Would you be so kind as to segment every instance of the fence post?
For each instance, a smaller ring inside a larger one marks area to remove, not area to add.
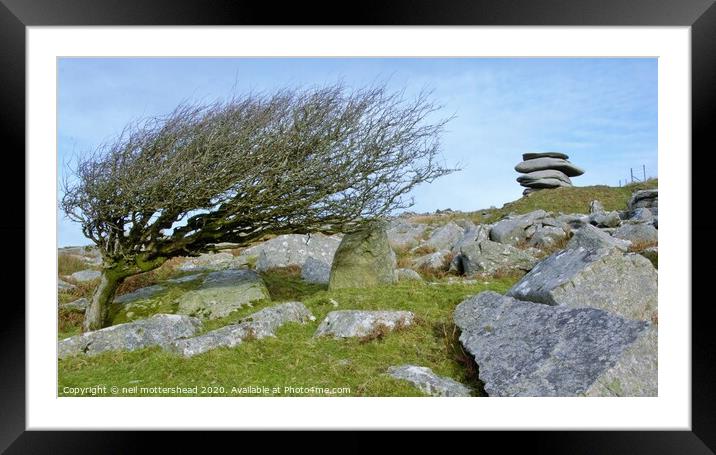
[[[646,179],[645,166],[643,163],[643,180],[645,183]]]

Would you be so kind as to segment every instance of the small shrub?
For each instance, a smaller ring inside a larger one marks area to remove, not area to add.
[[[421,245],[412,250],[413,255],[417,256],[421,256],[434,253],[437,251],[434,247],[427,245]]]
[[[84,313],[75,311],[64,310],[60,309],[58,315],[58,332],[61,334],[77,333],[81,332],[82,323],[84,318]]]

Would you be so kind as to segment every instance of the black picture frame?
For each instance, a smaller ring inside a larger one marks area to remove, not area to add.
[[[428,0],[366,1],[337,6],[336,2],[289,3],[278,5],[272,2],[173,0],[138,1],[86,0],[0,0],[0,90],[2,94],[0,113],[7,183],[14,177],[24,189],[25,149],[25,34],[27,26],[108,25],[434,25],[630,26],[691,26],[692,52],[692,150],[700,150],[700,159],[711,143],[716,93],[716,7],[713,0],[509,0],[432,2]],[[504,452],[526,443],[534,452],[567,453],[712,453],[716,446],[716,389],[711,383],[716,374],[713,361],[715,341],[710,332],[712,321],[707,315],[712,300],[692,300],[692,431],[618,431],[606,432],[586,431],[518,432],[512,436],[488,431],[464,442],[479,441],[479,447],[486,448],[495,441]],[[0,449],[9,453],[133,453],[152,446],[139,438],[160,439],[166,453],[171,445],[181,446],[186,452],[194,443],[207,444],[190,433],[110,432],[57,432],[25,431],[25,310],[17,301],[25,298],[23,290],[12,305],[5,304],[2,313],[0,369]],[[0,216],[0,232],[4,240],[3,249],[11,261],[3,261],[3,289],[18,288],[22,273],[33,273],[24,267],[24,245],[16,239],[25,238],[25,203],[14,191],[5,200],[5,213],[13,216]],[[395,438],[382,449],[397,444],[403,448],[420,443],[421,438],[413,436]],[[362,433],[339,436],[349,448],[354,442],[369,441],[372,436]],[[692,220],[683,220],[695,236],[706,235],[706,224],[691,226]],[[710,271],[692,267],[692,282],[706,282],[704,274]],[[692,167],[693,181],[709,167]],[[235,436],[224,435],[214,437],[235,441]]]

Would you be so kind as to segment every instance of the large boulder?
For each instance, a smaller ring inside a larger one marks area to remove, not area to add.
[[[483,241],[470,244],[461,248],[457,267],[458,271],[467,275],[473,275],[478,273],[491,274],[499,271],[510,270],[521,270],[525,271],[529,270],[534,266],[536,259],[529,253],[507,244],[503,244],[484,239]]]
[[[609,212],[603,212],[591,214],[589,218],[591,223],[599,227],[605,227],[610,228],[619,226],[621,223],[621,219],[617,211],[613,211]]]
[[[535,224],[537,220],[549,216],[544,210],[537,210],[524,215],[516,216],[504,219],[496,223],[491,227],[489,236],[491,240],[496,242],[514,245],[523,242],[528,238],[527,229]]]
[[[330,274],[329,289],[354,288],[368,287],[395,282],[395,258],[388,241],[385,226],[381,223],[370,223],[353,232],[346,234],[335,253]]]
[[[398,220],[393,222],[387,231],[388,240],[391,247],[398,249],[406,249],[414,247],[418,245],[427,228],[427,225],[418,223],[412,223],[402,220]]]
[[[603,309],[631,319],[651,320],[657,313],[657,272],[649,260],[638,254],[625,254],[618,250],[606,248],[595,250],[578,247],[559,251],[540,262],[508,291],[507,295],[522,300],[551,305],[559,305],[573,307],[589,307]]]
[[[233,347],[250,339],[259,339],[274,336],[277,329],[283,325],[290,322],[305,323],[316,319],[302,302],[289,302],[265,308],[248,316],[237,323],[219,328],[205,333],[195,337],[178,340],[170,346],[170,350],[185,357],[191,357],[219,347]]]
[[[413,365],[390,366],[387,372],[393,378],[410,382],[425,394],[433,396],[448,397],[466,397],[471,396],[471,392],[468,387],[450,378],[438,376],[430,368]]]
[[[87,269],[89,270],[84,270],[76,272],[70,275],[71,278],[78,282],[88,282],[92,281],[97,280],[101,277],[101,272],[96,270],[91,270]]]
[[[315,337],[326,336],[330,336],[338,338],[365,337],[377,330],[384,329],[382,330],[391,331],[401,327],[405,327],[411,325],[414,318],[414,313],[407,311],[372,311],[350,310],[340,310],[328,313],[326,317],[319,326],[314,335]]]
[[[569,177],[581,176],[585,171],[566,160],[559,158],[543,157],[528,160],[520,163],[515,166],[515,171],[522,173],[529,173],[544,170],[559,170]]]
[[[301,268],[301,276],[303,280],[309,283],[320,284],[328,284],[330,276],[331,264],[321,260],[312,257],[308,257]]]
[[[262,243],[243,250],[241,255],[248,257],[257,257],[256,270],[263,271],[273,268],[280,268],[294,266],[302,267],[306,260],[310,257],[330,264],[341,240],[341,235],[328,236],[320,233],[309,234],[295,234],[281,235]]]
[[[201,328],[201,322],[196,318],[183,315],[165,314],[157,314],[149,318],[109,327],[60,340],[58,345],[59,351],[58,355],[61,359],[66,357],[80,354],[93,355],[108,351],[130,351],[155,346],[166,348],[175,340],[194,336]]]
[[[649,208],[640,207],[633,210],[628,213],[628,219],[633,222],[644,223],[652,223],[655,219],[653,214]]]
[[[426,245],[437,250],[448,250],[452,248],[454,244],[462,238],[465,230],[454,222],[451,221],[446,224],[434,230],[426,242]]]
[[[613,248],[626,252],[632,243],[621,239],[614,238],[607,233],[591,225],[587,224],[576,230],[572,237],[567,244],[567,248],[576,248],[581,247],[588,250],[596,250],[602,248]]]
[[[252,302],[271,299],[262,278],[255,272],[251,270],[224,270],[207,274],[198,288],[185,293],[179,298],[177,313],[212,319],[223,317],[246,305],[251,306]]]
[[[217,253],[208,253],[202,254],[196,257],[189,258],[176,268],[182,272],[192,272],[213,271],[246,268],[249,260],[245,257],[235,256],[230,253],[223,252]]]
[[[616,238],[629,241],[634,245],[652,245],[658,243],[658,231],[652,224],[638,223],[633,224],[625,224],[617,229],[612,235]]]
[[[582,396],[588,394],[612,396],[620,394],[616,387],[607,391],[600,389],[599,384],[612,383],[622,384],[621,393],[635,396],[657,396],[656,381],[656,369],[648,367],[657,356],[656,343],[644,339],[650,336],[650,322],[630,320],[596,308],[576,308],[556,307],[518,300],[487,290],[464,301],[455,308],[454,322],[461,330],[460,341],[467,351],[473,355],[486,391],[491,396],[509,397],[520,396]],[[648,365],[628,368],[631,361]]]

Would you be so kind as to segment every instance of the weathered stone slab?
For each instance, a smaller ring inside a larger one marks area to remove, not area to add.
[[[78,282],[87,282],[99,279],[101,276],[101,272],[96,270],[83,270],[74,273],[70,275],[72,279]]]
[[[581,176],[585,171],[566,160],[558,158],[543,157],[541,158],[536,158],[524,161],[515,166],[515,171],[522,173],[529,173],[537,171],[553,169],[561,171],[569,177]]]
[[[356,288],[378,286],[376,285],[395,283],[395,258],[394,253],[390,247],[385,228],[381,223],[371,223],[353,232],[346,234],[336,252],[334,257],[330,274],[329,289]]]
[[[223,317],[238,309],[255,301],[270,299],[268,291],[260,276],[252,270],[225,270],[210,273],[206,275],[202,283],[198,288],[184,293],[179,300],[177,313],[212,319]]]
[[[289,302],[265,308],[243,319],[238,323],[223,327],[192,338],[183,339],[175,342],[170,346],[170,350],[185,357],[190,357],[221,347],[234,347],[250,339],[259,339],[275,335],[276,330],[283,325],[290,322],[305,323],[316,319],[302,302]]]
[[[590,250],[579,247],[559,251],[540,262],[508,291],[507,295],[521,300],[553,305],[599,308],[632,319],[651,320],[656,316],[658,295],[657,273],[650,261],[639,254],[625,254],[615,249]]]
[[[328,263],[312,257],[308,257],[301,268],[301,276],[304,281],[316,284],[328,284],[330,277],[331,265]]]
[[[473,355],[486,391],[491,396],[579,396],[589,393],[601,396],[614,394],[600,389],[599,384],[612,384],[617,380],[630,393],[646,396],[655,396],[657,392],[650,384],[656,384],[655,377],[635,376],[643,374],[655,374],[656,370],[646,365],[633,366],[632,361],[651,363],[651,354],[644,359],[638,359],[638,352],[649,352],[657,346],[647,341],[644,349],[638,347],[651,325],[647,322],[627,319],[606,311],[593,308],[578,308],[556,307],[517,300],[487,290],[459,304],[454,313],[454,321],[461,330],[460,341],[468,352]],[[624,368],[620,364],[633,367]],[[628,351],[633,347],[635,352]]]
[[[438,376],[430,368],[413,365],[390,366],[387,373],[394,378],[407,381],[411,383],[424,393],[428,395],[444,397],[466,397],[471,396],[470,389],[466,386],[450,378]]]
[[[621,251],[627,251],[631,243],[624,240],[615,238],[603,231],[591,225],[587,224],[576,230],[574,234],[567,244],[567,248],[576,248],[581,247],[587,250],[595,250],[603,248],[615,248]]]
[[[177,339],[194,336],[201,328],[201,322],[196,318],[183,315],[165,314],[157,314],[149,318],[109,327],[60,340],[58,344],[58,355],[60,359],[74,355],[94,355],[108,351],[129,351],[156,346],[167,348],[170,343]]]
[[[166,290],[164,286],[157,284],[141,288],[129,293],[118,296],[114,298],[113,303],[118,304],[124,304],[138,300],[150,298]]]
[[[507,244],[503,244],[484,239],[483,241],[464,246],[460,249],[458,271],[467,275],[473,275],[479,273],[491,274],[499,271],[508,270],[529,270],[534,266],[536,259],[529,253]]]
[[[314,336],[332,336],[336,338],[362,337],[370,334],[375,330],[382,326],[388,330],[393,330],[398,327],[404,327],[412,324],[414,316],[413,312],[405,311],[372,311],[350,310],[331,311],[319,326]]]

